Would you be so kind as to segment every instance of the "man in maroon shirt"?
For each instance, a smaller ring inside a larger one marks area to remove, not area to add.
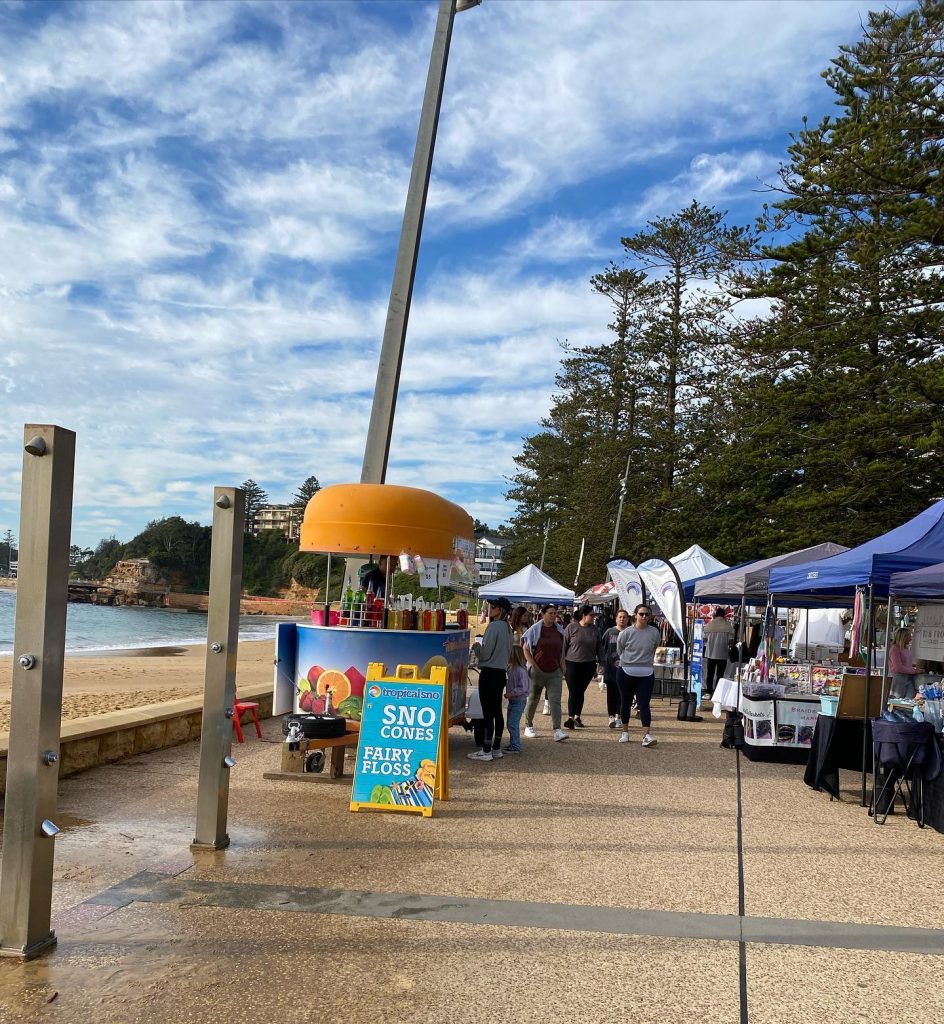
[[[532,738],[537,735],[533,725],[536,708],[542,692],[546,691],[550,704],[555,741],[567,740],[568,735],[561,727],[561,702],[564,654],[564,632],[557,620],[557,611],[554,606],[546,605],[542,607],[542,616],[522,635],[522,647],[529,669],[531,680],[531,690],[525,713],[526,727],[524,736]]]

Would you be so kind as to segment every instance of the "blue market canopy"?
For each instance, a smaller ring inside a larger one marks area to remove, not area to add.
[[[505,578],[493,582],[479,588],[478,597],[483,600],[490,601],[499,597],[504,597],[510,601],[572,605],[575,600],[574,591],[567,589],[559,584],[533,564],[529,564],[517,572]]]
[[[944,599],[944,562],[940,562],[921,569],[905,572],[897,572],[892,574],[889,586],[890,594],[897,597],[912,598]]]
[[[843,546],[827,542],[777,556],[746,563],[698,582],[694,589],[694,598],[696,602],[715,604],[767,604],[768,578],[773,567],[792,565],[829,557],[849,550]]]
[[[873,586],[876,596],[888,596],[891,574],[932,566],[944,560],[944,500],[941,500],[899,527],[845,552],[826,559],[810,561],[798,565],[770,570],[768,591],[775,597],[774,603],[788,604],[787,595],[806,595],[823,603],[836,598],[851,599],[857,586]]]

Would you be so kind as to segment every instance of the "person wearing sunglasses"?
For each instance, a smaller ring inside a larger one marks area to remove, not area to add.
[[[629,720],[634,697],[637,702],[645,734],[642,741],[644,747],[654,746],[657,741],[651,732],[651,715],[650,702],[654,684],[654,657],[656,649],[661,644],[661,634],[658,628],[651,624],[652,614],[650,606],[641,603],[634,610],[632,623],[623,630],[617,639],[617,650],[620,664],[618,676],[618,683],[620,694],[620,716],[623,730],[618,742],[629,742]]]

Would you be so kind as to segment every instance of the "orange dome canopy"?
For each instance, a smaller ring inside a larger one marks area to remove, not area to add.
[[[308,503],[300,531],[300,550],[359,555],[398,554],[403,551],[431,558],[449,559],[454,556],[456,539],[474,541],[473,521],[461,507],[431,492],[416,488],[384,484],[339,484],[326,487],[315,493]]]

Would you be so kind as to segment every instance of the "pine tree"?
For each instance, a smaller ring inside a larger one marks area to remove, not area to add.
[[[313,495],[322,488],[316,476],[311,475],[303,482],[295,493],[291,503],[296,526],[301,523],[308,504]]]
[[[844,48],[824,76],[836,93],[840,114],[803,129],[794,139],[778,185],[779,197],[763,221],[766,229],[795,236],[762,252],[771,263],[748,281],[750,295],[774,300],[774,314],[744,334],[741,347],[744,357],[758,361],[765,372],[749,376],[741,390],[742,411],[749,429],[748,443],[736,442],[728,449],[728,484],[741,473],[729,463],[752,463],[747,446],[763,455],[754,469],[764,474],[765,515],[780,527],[758,541],[777,548],[828,539],[856,544],[914,515],[941,492],[944,477],[933,454],[941,439],[944,392],[942,279],[940,269],[944,232],[940,169],[944,163],[942,97],[944,4],[924,3],[902,16],[886,11],[871,14],[863,40]]]
[[[266,491],[250,477],[240,485],[245,494],[245,532],[254,534],[256,520],[259,510],[267,504],[269,499]]]

